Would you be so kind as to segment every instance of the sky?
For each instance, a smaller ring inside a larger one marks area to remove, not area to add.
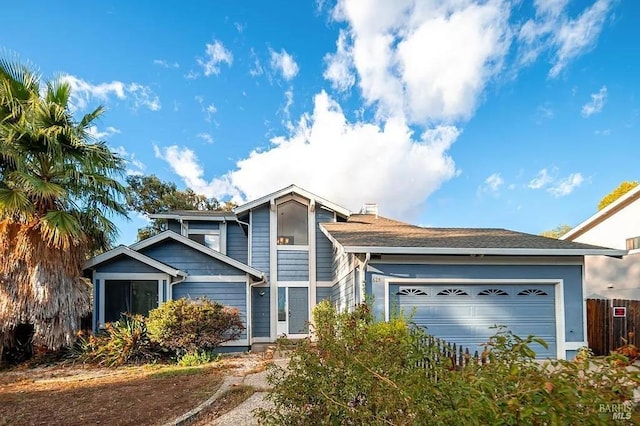
[[[293,183],[358,213],[363,203],[377,203],[383,215],[425,226],[452,227],[500,227],[537,234],[562,224],[577,225],[595,212],[599,200],[624,180],[639,180],[640,72],[640,1],[490,0],[378,0],[130,2],[132,1],[28,1],[5,4],[0,15],[0,55],[34,65],[45,79],[63,78],[73,89],[72,106],[77,117],[103,104],[107,111],[91,132],[127,160],[127,174],[151,174],[220,200],[248,201]],[[120,243],[131,244],[146,218],[132,212],[130,221],[119,220]]]

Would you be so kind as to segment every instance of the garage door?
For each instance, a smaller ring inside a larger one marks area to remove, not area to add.
[[[556,357],[555,288],[550,284],[481,284],[450,284],[442,285],[426,284],[396,285],[392,283],[389,288],[391,308],[396,307],[403,309],[406,315],[413,315],[412,320],[417,324],[426,328],[430,334],[468,348],[472,353],[476,350],[482,352],[482,345],[497,330],[489,328],[495,325],[504,325],[515,334],[522,337],[534,335],[545,340],[549,346],[546,350],[542,345],[534,344],[531,348],[536,351],[536,358]]]

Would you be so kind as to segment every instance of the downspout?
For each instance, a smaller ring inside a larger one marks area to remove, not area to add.
[[[360,289],[361,299],[360,303],[366,302],[366,275],[368,264],[370,260],[371,256],[371,252],[367,252],[365,256],[365,259],[362,268],[362,277],[360,285]]]
[[[182,276],[182,277],[174,281],[172,281],[169,283],[170,297],[172,297],[168,300],[173,300],[173,287],[175,284],[179,284],[185,281],[187,277],[188,276]]]

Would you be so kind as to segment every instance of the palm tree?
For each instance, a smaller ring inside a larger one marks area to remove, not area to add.
[[[33,327],[32,344],[54,349],[72,343],[82,317],[90,312],[90,282],[82,276],[82,265],[89,254],[108,249],[118,232],[110,219],[115,215],[126,217],[126,209],[120,202],[126,189],[118,181],[124,170],[124,160],[110,151],[104,142],[93,140],[88,129],[105,111],[100,107],[76,121],[71,111],[70,86],[58,80],[42,83],[39,76],[28,67],[5,59],[0,59],[0,260],[0,356],[3,347],[14,346],[17,326],[27,324]]]

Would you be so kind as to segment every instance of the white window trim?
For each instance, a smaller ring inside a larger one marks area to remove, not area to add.
[[[309,251],[309,245],[277,245],[278,252],[279,251]]]
[[[278,250],[309,250],[309,244],[311,240],[311,233],[307,229],[307,236],[308,244],[302,245],[284,245],[277,244],[278,237],[277,218],[278,220],[277,210],[278,206],[287,202],[294,201],[306,207],[309,212],[311,201],[299,196],[295,194],[290,194],[285,196],[278,199],[275,203],[275,211],[276,221],[275,238],[276,246]],[[310,227],[309,216],[308,221],[307,227]]]
[[[97,324],[97,328],[99,329],[103,327],[105,323],[104,315],[105,313],[105,296],[106,280],[157,280],[158,286],[158,306],[164,302],[160,300],[163,293],[163,282],[165,279],[169,285],[171,282],[171,277],[169,274],[147,273],[100,273],[96,272],[94,276],[94,284],[96,280],[100,280],[99,297],[100,301],[99,306],[99,316]]]
[[[219,242],[219,248],[218,250],[211,248],[221,253],[226,255],[226,224],[220,224],[220,229],[215,230],[199,229],[189,229],[188,232],[187,239],[191,235],[214,235],[218,236]],[[223,230],[223,225],[225,225]]]
[[[408,284],[423,284],[430,285],[451,283],[460,284],[494,284],[498,285],[519,284],[553,284],[555,289],[555,309],[556,331],[556,347],[557,351],[556,355],[557,359],[566,359],[566,351],[575,349],[567,349],[567,343],[570,343],[569,347],[573,347],[576,342],[566,342],[565,328],[564,281],[563,279],[479,279],[457,278],[407,278],[381,277],[384,281],[384,307],[385,321],[389,321],[390,315],[390,308],[389,287],[390,283],[397,284],[403,283]],[[583,323],[586,324],[586,318],[583,316]],[[585,342],[580,342],[583,347]]]

